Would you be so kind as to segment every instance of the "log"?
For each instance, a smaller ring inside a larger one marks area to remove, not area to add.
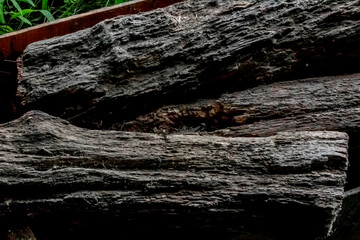
[[[199,0],[175,4],[169,7],[142,14],[112,19],[101,23],[92,28],[61,37],[38,42],[28,46],[19,64],[19,86],[17,94],[17,106],[19,115],[31,109],[38,109],[69,120],[76,125],[92,128],[107,129],[114,123],[119,123],[154,109],[162,104],[202,97],[214,97],[227,90],[235,91],[264,83],[308,76],[335,74],[358,71],[360,60],[360,9],[358,0],[318,1],[299,0],[283,1],[271,1]]]
[[[340,131],[348,133],[350,137],[349,148],[349,157],[350,165],[347,175],[346,190],[360,186],[360,179],[359,175],[360,165],[360,74],[353,74],[340,76],[322,77],[282,82],[264,85],[242,91],[222,95],[218,99],[199,100],[189,104],[168,105],[146,114],[142,115],[131,121],[113,124],[112,128],[130,131],[191,133],[195,131],[202,134],[232,137],[259,137],[270,136],[282,131]]]
[[[353,165],[360,150],[358,131],[359,95],[359,75],[325,77],[276,84],[272,82],[324,75],[356,73],[360,62],[360,9],[358,0],[316,1],[301,0],[279,1],[198,0],[185,2],[143,14],[112,19],[80,32],[31,44],[18,61],[18,86],[15,105],[18,119],[0,126],[0,227],[10,230],[13,225],[30,226],[38,239],[107,239],[114,235],[128,239],[144,235],[159,238],[194,238],[193,231],[203,238],[216,238],[289,239],[321,239],[342,228],[337,222],[343,198],[348,154]],[[108,131],[104,129],[146,131],[154,133]],[[344,131],[350,134],[350,147],[348,152],[348,135],[336,131]],[[80,129],[73,125],[101,130]],[[56,117],[47,114],[33,109],[39,109]]]
[[[36,239],[32,231],[29,227],[19,226],[13,229],[9,230],[8,231],[6,238],[8,240],[36,240]]]
[[[199,100],[193,103],[164,106],[153,112],[139,116],[135,120],[126,122],[122,124],[114,124],[112,128],[117,129],[136,131],[157,132],[164,130],[168,132],[201,131],[215,131],[211,134],[226,136],[268,136],[283,131],[322,131],[326,130],[343,131],[350,133],[358,133],[360,126],[359,106],[360,102],[360,74],[339,76],[322,77],[290,81],[264,85],[242,91],[225,94],[214,100]]]
[[[152,236],[168,237],[167,232],[170,228],[172,236],[177,232],[183,234],[193,232],[212,237],[216,234],[244,234],[250,232],[277,239],[316,239],[328,236],[340,210],[343,197],[347,165],[347,134],[338,132],[284,132],[268,137],[249,138],[171,134],[171,135],[115,131],[88,130],[71,125],[68,121],[37,111],[31,111],[14,121],[0,125],[0,222],[5,225],[20,219],[34,228],[42,228],[42,234],[47,231],[52,232],[59,225],[63,227],[70,222],[78,222],[90,226],[85,233],[94,238],[94,233],[106,235],[108,229],[113,234],[116,226],[118,236],[130,232],[134,237],[142,232]],[[70,233],[62,229],[60,234],[51,239],[68,239]]]

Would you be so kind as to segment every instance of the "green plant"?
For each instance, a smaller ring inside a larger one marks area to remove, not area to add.
[[[125,2],[132,1],[130,0],[63,0],[63,2],[58,0],[0,0],[0,35],[6,33],[18,30],[30,26],[39,24],[44,22],[67,17],[97,9]]]
[[[41,22],[54,20],[54,18],[48,9],[48,0],[42,0],[35,3],[31,0],[0,0],[0,34],[6,33],[21,29],[26,26],[30,26],[41,23]]]
[[[92,10],[117,4],[127,2],[132,0],[64,0],[64,5],[59,8],[53,13],[56,18],[62,18],[72,16],[78,14],[87,12]]]

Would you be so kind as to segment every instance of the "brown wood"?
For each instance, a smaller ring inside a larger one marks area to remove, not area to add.
[[[360,125],[360,74],[353,74],[340,76],[322,77],[283,82],[260,86],[246,90],[222,95],[221,97],[211,100],[200,100],[194,103],[164,106],[153,112],[140,116],[136,120],[114,125],[113,128],[121,128],[125,130],[151,132],[158,132],[163,130],[170,132],[196,131],[200,132],[215,131],[211,133],[223,136],[268,136],[283,131],[306,131],[310,130],[317,131],[331,130],[352,133],[358,132]]]
[[[234,234],[253,231],[281,239],[288,239],[289,234],[296,233],[291,239],[315,239],[329,235],[341,206],[347,167],[347,135],[339,132],[286,132],[265,138],[238,138],[190,135],[161,135],[145,133],[88,130],[76,127],[63,120],[38,111],[32,111],[12,122],[0,125],[0,199],[0,223],[11,219],[22,220],[36,226],[37,218],[43,218],[42,224],[49,222],[54,225],[70,221],[74,215],[87,223],[103,217],[125,224],[117,231],[124,232],[134,228],[157,232],[163,230],[184,233],[196,232],[210,236],[217,233]]]
[[[30,227],[19,226],[8,230],[6,240],[36,240],[36,238],[33,233]]]
[[[135,120],[114,124],[111,128],[131,131],[181,133],[198,132],[205,135],[207,134],[231,137],[259,137],[270,136],[283,131],[339,131],[346,132],[350,135],[349,152],[350,167],[348,171],[346,189],[360,186],[360,133],[360,74],[354,74],[340,76],[322,77],[283,82],[260,86],[246,90],[222,95],[218,99],[200,100],[189,104],[167,105],[153,112],[139,116]]]
[[[177,2],[184,1],[182,0],[132,0],[134,1],[124,3],[117,5],[96,10],[51,22],[42,24],[22,30],[0,36],[0,60],[18,56],[22,53],[29,44],[38,41],[71,33],[87,28],[91,27],[100,22],[107,19],[122,15],[135,14],[148,11],[159,8],[165,7]]]

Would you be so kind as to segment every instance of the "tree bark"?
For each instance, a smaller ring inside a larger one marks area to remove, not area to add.
[[[163,131],[183,133],[196,131],[202,134],[206,134],[230,137],[259,137],[270,136],[282,131],[341,131],[350,134],[349,151],[350,167],[347,174],[347,182],[346,189],[360,186],[360,179],[359,175],[360,167],[360,107],[360,74],[342,76],[322,77],[269,84],[242,91],[222,95],[218,99],[208,100],[199,100],[190,104],[168,105],[150,113],[139,116],[134,120],[118,124],[114,124],[112,128],[130,131],[159,132]]]
[[[186,231],[194,231],[206,233],[231,232],[238,233],[253,230],[260,226],[258,231],[282,239],[288,239],[290,233],[294,231],[293,239],[316,239],[329,235],[333,224],[341,207],[347,167],[347,135],[339,132],[286,132],[264,138],[227,138],[215,136],[181,135],[162,135],[154,134],[110,131],[88,130],[72,126],[66,121],[38,111],[31,111],[15,121],[1,125],[0,168],[1,183],[0,188],[0,213],[1,219],[32,218],[28,216],[49,216],[59,211],[65,219],[77,214],[84,219],[95,219],[92,213],[97,217],[108,216],[125,222],[129,218],[133,219],[137,227],[141,226],[143,218],[148,220],[145,229],[161,229],[159,223],[163,223],[162,228]],[[233,220],[225,224],[220,221],[225,218]]]
[[[257,87],[246,90],[223,95],[217,99],[211,100],[199,100],[194,103],[165,106],[153,112],[143,115],[132,121],[113,125],[113,128],[134,131],[157,132],[163,129],[167,132],[202,131],[215,131],[211,134],[236,137],[241,136],[269,136],[284,131],[321,131],[328,130],[352,133],[358,132],[360,125],[359,107],[360,103],[360,74],[353,74],[344,76],[322,77],[284,82],[270,84]]]
[[[198,0],[175,4],[170,7],[138,15],[118,18],[101,23],[92,28],[62,37],[47,40],[31,44],[26,50],[19,66],[18,111],[22,113],[30,109],[39,109],[67,119],[79,125],[94,128],[109,128],[113,122],[118,123],[164,104],[186,98],[206,96],[211,97],[227,90],[234,91],[258,84],[304,76],[332,74],[353,71],[357,71],[360,60],[360,9],[358,0],[346,1],[316,1],[298,0],[273,2],[256,0],[248,1]]]
[[[8,240],[36,240],[36,239],[32,231],[29,227],[20,226],[9,230],[8,231],[6,238]]]
[[[280,1],[192,0],[142,14],[113,19],[76,33],[31,44],[18,61],[18,86],[15,105],[19,119],[0,125],[0,226],[11,226],[20,221],[22,226],[30,226],[39,239],[48,239],[53,232],[62,232],[50,239],[69,239],[70,234],[76,239],[107,239],[114,235],[132,239],[141,235],[164,238],[189,238],[194,230],[202,238],[213,238],[220,232],[218,239],[237,236],[241,239],[253,234],[251,239],[321,239],[329,236],[341,208],[349,153],[353,167],[360,155],[359,116],[359,74],[333,77],[325,77],[277,83],[272,82],[309,77],[357,72],[360,61],[360,6],[358,0],[316,1],[300,0]],[[332,131],[346,131],[350,136],[349,152],[347,134]],[[124,132],[119,130],[144,131],[154,133]],[[73,125],[90,128],[103,130],[80,129]]]

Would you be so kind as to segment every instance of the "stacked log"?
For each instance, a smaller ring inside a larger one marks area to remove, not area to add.
[[[18,92],[13,96],[17,112],[13,120],[0,124],[0,233],[10,238],[21,232],[38,239],[110,238],[114,235],[128,239],[139,238],[144,235],[158,238],[263,239],[345,239],[359,231],[347,223],[357,217],[357,211],[349,210],[357,204],[357,196],[360,143],[359,128],[360,76],[357,72],[360,61],[360,10],[358,1],[306,1],[259,1],[196,0],[184,2],[146,13],[112,19],[76,33],[31,44],[18,61]]]

